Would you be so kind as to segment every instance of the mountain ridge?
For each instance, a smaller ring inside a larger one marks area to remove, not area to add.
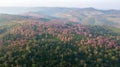
[[[14,10],[16,9],[11,7],[8,11],[14,12],[14,11],[18,12],[16,11],[20,10],[18,11],[22,10],[20,11],[24,13],[15,14],[8,14],[9,16],[6,20],[10,18],[11,17],[12,19],[12,15],[14,15],[13,18],[14,20],[18,17],[20,20],[20,15],[22,19],[26,18],[25,19],[41,20],[41,17],[43,21],[48,20],[46,19],[53,20],[59,19],[63,20],[67,20],[72,22],[76,22],[87,25],[103,25],[112,26],[118,28],[120,28],[119,25],[120,27],[120,10],[99,10],[91,7],[87,8],[71,8],[55,7],[43,7],[39,8],[41,7],[29,8],[17,8],[18,10]],[[16,17],[14,17],[15,16],[16,14]],[[1,17],[2,19],[2,16]]]

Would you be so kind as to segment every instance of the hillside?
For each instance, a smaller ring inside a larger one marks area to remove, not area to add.
[[[119,67],[120,65],[120,38],[119,17],[119,10],[99,10],[92,8],[86,8],[82,9],[78,8],[49,8],[45,7],[47,8],[33,8],[38,10],[31,12],[32,11],[25,12],[21,14],[0,14],[0,67]]]
[[[85,25],[102,25],[100,26],[105,25],[110,26],[118,28],[120,28],[119,26],[120,24],[119,20],[120,22],[120,10],[100,10],[92,8],[67,8],[51,7],[43,7],[27,8],[19,8],[18,10],[14,10],[18,8],[14,8],[10,7],[12,8],[0,8],[2,13],[2,11],[5,12],[9,14],[20,15],[19,17],[20,19],[22,15],[23,16],[25,17],[22,17],[22,19],[25,18],[29,19],[27,18],[32,17],[34,19],[38,18],[37,19],[38,21],[40,17],[41,18],[44,20],[44,18],[51,19],[57,19],[68,20],[72,22],[78,22]],[[7,11],[7,9],[11,10],[11,13],[10,10],[8,13]],[[2,19],[4,19],[3,16]]]

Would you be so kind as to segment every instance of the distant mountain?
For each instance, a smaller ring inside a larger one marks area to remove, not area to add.
[[[91,8],[68,8],[52,7],[43,7],[27,8],[24,7],[23,9],[22,7],[18,9],[17,7],[15,8],[0,8],[1,12],[0,10],[0,13],[17,14],[18,15],[9,15],[9,18],[5,18],[7,19],[3,18],[7,16],[4,16],[0,15],[0,21],[14,20],[18,19],[17,20],[21,18],[21,19],[25,19],[40,20],[46,21],[47,19],[47,21],[52,20],[58,20],[56,19],[63,20],[67,20],[71,22],[76,22],[86,25],[106,25],[115,27],[120,28],[119,25],[120,27],[120,10],[99,10],[89,7]],[[7,9],[9,9],[8,11],[7,13]],[[14,10],[17,9],[19,10]]]
[[[116,27],[119,27],[120,23],[119,18],[120,20],[120,12],[119,14],[120,11],[116,10],[105,10],[107,11],[103,10],[97,10],[93,8],[87,8],[83,9],[72,9],[68,11],[54,14],[55,18],[56,17],[67,19],[72,21],[82,23],[80,24],[91,25],[108,25]]]

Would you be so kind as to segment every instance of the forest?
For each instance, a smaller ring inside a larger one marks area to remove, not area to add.
[[[15,23],[7,24],[3,26],[0,27],[0,67],[119,67],[120,65],[120,34],[111,30],[110,28],[103,26],[98,26],[82,25],[78,23],[72,23],[68,22],[64,23],[57,23],[53,22],[49,23],[50,22],[25,21],[21,21],[21,23]]]
[[[78,8],[53,8],[47,7],[45,8],[36,8],[32,9],[35,11],[36,9],[36,12],[29,12],[22,14],[0,14],[0,67],[120,67],[120,15],[119,10],[99,10],[92,8],[86,8],[82,9]]]

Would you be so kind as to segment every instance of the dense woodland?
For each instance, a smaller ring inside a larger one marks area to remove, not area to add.
[[[5,25],[0,26],[0,67],[120,67],[120,34],[116,32],[105,26],[98,26],[82,25],[78,23],[66,22],[59,21],[43,22],[34,21],[30,20],[32,21],[20,21],[16,23],[13,22],[8,24],[3,24]]]

